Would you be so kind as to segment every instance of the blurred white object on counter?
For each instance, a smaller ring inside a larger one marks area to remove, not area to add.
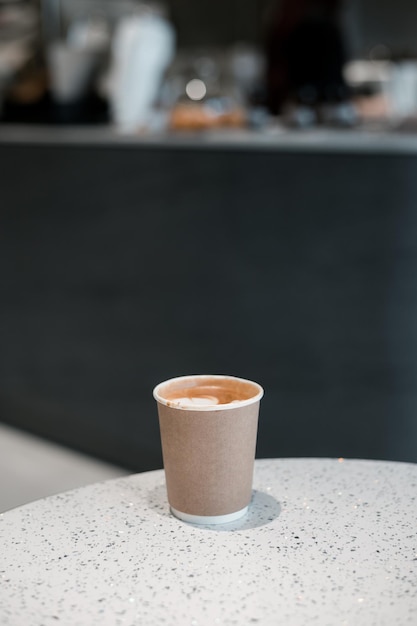
[[[66,39],[55,41],[49,45],[47,55],[51,91],[55,100],[60,103],[70,103],[78,100],[86,95],[105,52],[109,45],[110,37],[106,24],[99,20],[76,21],[71,25]]]
[[[393,115],[395,119],[402,119],[417,115],[417,63],[414,61],[404,61],[393,65],[391,79],[387,86],[388,88],[388,95],[391,105]]]
[[[382,61],[372,61],[357,60],[346,65],[344,72],[345,78],[350,86],[355,89],[366,87],[375,94],[373,98],[368,98],[369,102],[366,107],[367,111],[366,117],[378,115],[385,117],[394,123],[417,115],[417,62],[413,60],[407,60],[396,62],[386,60]],[[371,113],[374,107],[376,113]]]
[[[122,132],[129,132],[152,125],[152,117],[153,107],[158,96],[166,69],[174,58],[175,48],[175,35],[174,30],[168,21],[157,14],[144,14],[123,18],[117,26],[113,41],[112,62],[110,85],[110,98],[113,120]]]
[[[262,84],[265,71],[265,58],[261,51],[254,47],[246,44],[236,44],[231,51],[229,61],[229,68],[233,84],[235,88],[235,94],[241,102],[246,103],[255,89]]]
[[[69,44],[65,41],[57,41],[49,46],[47,55],[50,85],[51,93],[56,101],[63,104],[76,101],[84,96],[88,89],[92,79],[97,62],[97,56],[95,52],[88,49],[75,47]]]

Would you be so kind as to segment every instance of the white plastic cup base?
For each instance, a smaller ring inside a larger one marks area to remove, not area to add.
[[[248,513],[248,505],[246,507],[238,511],[229,514],[214,516],[204,516],[194,515],[186,513],[181,512],[172,507],[170,509],[173,515],[183,521],[194,524],[207,525],[212,525],[225,524],[233,522],[239,519]]]

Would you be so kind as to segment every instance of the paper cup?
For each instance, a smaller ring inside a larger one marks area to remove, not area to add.
[[[254,382],[234,377],[204,375],[200,376],[188,376],[171,379],[156,386],[153,393],[157,402],[168,499],[173,514],[184,521],[200,524],[218,524],[231,522],[243,516],[247,511],[251,498],[258,423],[259,406],[263,393],[262,387]],[[224,404],[211,404],[200,399],[196,403],[192,401],[187,405],[185,400],[171,398],[185,387],[191,398],[195,392],[195,388],[213,384],[226,389],[232,401]]]

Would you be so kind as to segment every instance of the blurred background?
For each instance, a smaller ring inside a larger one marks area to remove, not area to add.
[[[168,130],[270,127],[279,124],[305,128],[323,124],[350,127],[377,121],[386,125],[401,125],[416,115],[416,33],[417,9],[411,0],[388,1],[358,0],[248,0],[238,3],[233,0],[203,0],[197,5],[189,0],[171,0],[148,3],[132,0],[0,0],[0,88],[1,122],[9,123],[113,125],[123,131],[156,133]]]
[[[1,262],[0,355],[0,509],[99,478],[162,467],[157,416],[151,389],[164,378],[191,373],[226,373],[254,379],[264,386],[257,457],[316,456],[373,458],[417,462],[417,36],[417,5],[411,0],[243,0],[171,0],[157,4],[129,0],[0,0],[0,258]]]

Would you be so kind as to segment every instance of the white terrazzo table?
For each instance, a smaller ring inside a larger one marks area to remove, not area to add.
[[[229,526],[199,527],[186,524],[169,515],[162,470],[111,480],[35,502],[0,515],[0,624],[25,626],[74,625],[188,625],[269,625],[370,626],[417,625],[417,465],[359,460],[299,459],[256,461],[252,507],[246,518]]]

